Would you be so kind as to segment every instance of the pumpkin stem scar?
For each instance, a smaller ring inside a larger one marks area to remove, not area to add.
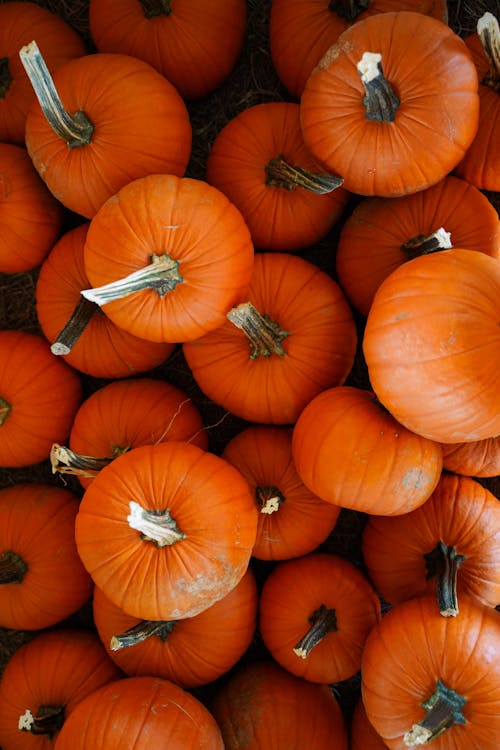
[[[492,13],[486,12],[479,19],[477,23],[477,32],[479,37],[486,57],[489,63],[489,70],[484,77],[481,83],[489,87],[498,92],[500,91],[500,29],[498,20]]]
[[[154,636],[158,637],[165,643],[168,637],[173,631],[178,621],[174,620],[161,620],[157,621],[147,620],[142,620],[134,626],[128,629],[123,633],[117,635],[113,635],[110,641],[110,650],[115,651],[132,646],[136,645]]]
[[[50,347],[51,351],[54,355],[68,355],[79,339],[96,313],[101,311],[99,306],[85,298],[81,297],[74,309],[71,316]]]
[[[94,127],[85,113],[81,111],[71,114],[64,108],[51,75],[35,41],[33,41],[21,48],[19,56],[34,90],[44,115],[53,131],[66,142],[69,148],[84,146],[91,142]]]
[[[271,158],[265,168],[266,179],[264,184],[285,189],[291,191],[298,187],[302,188],[312,193],[321,195],[329,193],[338,187],[342,185],[344,181],[342,177],[326,173],[316,174],[297,166],[289,164],[280,153],[277,157]]]
[[[362,100],[366,110],[366,119],[380,122],[393,122],[400,102],[388,81],[384,76],[382,69],[382,57],[380,53],[365,52],[356,66],[365,90],[365,95]]]
[[[285,502],[285,498],[277,486],[257,486],[255,490],[255,497],[260,513],[267,514],[271,514],[278,511],[282,503]]]
[[[411,258],[445,249],[452,249],[451,234],[447,232],[442,227],[429,235],[421,234],[417,235],[401,245],[400,248]]]
[[[0,396],[0,428],[4,424],[8,417],[11,411],[12,407],[10,403]]]
[[[437,737],[454,724],[465,724],[466,720],[461,710],[466,703],[467,699],[457,693],[452,689],[448,688],[438,679],[436,685],[436,690],[427,700],[422,703],[422,707],[426,709],[426,715],[421,721],[413,726],[411,730],[405,733],[403,739],[406,746],[411,747],[426,744]]]
[[[335,608],[329,609],[322,603],[319,608],[313,612],[309,620],[312,626],[293,648],[294,653],[305,660],[310,652],[329,632],[338,630],[337,625]]]
[[[33,716],[32,712],[28,709],[18,718],[18,730],[28,732],[34,735],[47,735],[51,740],[64,724],[65,718],[65,706],[40,706],[37,715]]]
[[[455,617],[459,613],[457,598],[457,576],[460,565],[466,560],[466,556],[457,554],[455,546],[447,546],[441,539],[435,548],[430,552],[423,555],[427,572],[426,581],[435,576],[437,579],[437,599],[441,615],[447,617],[451,616]]]
[[[130,501],[129,505],[130,513],[127,517],[127,521],[130,527],[140,532],[143,541],[151,541],[159,547],[169,546],[185,538],[185,534],[179,530],[168,509],[162,510],[151,510],[143,508],[140,504],[134,501]]]
[[[353,23],[361,13],[367,10],[372,3],[372,0],[330,0],[328,7],[328,11],[335,13],[338,17],[343,19],[349,23]]]
[[[4,552],[0,556],[0,584],[16,584],[22,582],[27,571],[28,567],[22,557],[13,551],[9,550]]]
[[[93,478],[100,472],[100,470],[110,463],[116,456],[101,458],[97,458],[78,454],[66,447],[55,443],[51,446],[50,458],[52,473],[68,474]]]
[[[250,348],[250,358],[254,359],[259,356],[268,357],[275,354],[283,357],[287,355],[280,342],[290,334],[280,328],[278,323],[270,318],[265,312],[262,316],[250,302],[245,302],[230,310],[227,314],[228,320],[245,333],[249,340]]]
[[[170,0],[139,0],[145,17],[148,19],[160,16],[169,16],[172,12],[171,4]]]
[[[10,72],[9,63],[9,57],[2,57],[0,60],[0,99],[4,98],[9,90],[12,83],[12,76]]]
[[[173,290],[177,284],[185,281],[178,272],[179,262],[170,258],[167,254],[159,255],[153,254],[149,265],[132,273],[124,278],[102,286],[81,291],[82,296],[100,306],[114,300],[122,298],[138,291],[153,290],[162,297],[168,292]]]

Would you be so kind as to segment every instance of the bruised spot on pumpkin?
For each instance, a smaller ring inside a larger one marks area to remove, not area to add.
[[[342,50],[342,46],[336,43],[329,48],[317,64],[316,69],[320,70],[328,68],[331,63],[338,58]]]
[[[414,467],[408,470],[401,479],[400,486],[406,491],[414,489],[420,489],[421,486],[427,484],[429,478],[427,474],[421,471],[420,467]]]

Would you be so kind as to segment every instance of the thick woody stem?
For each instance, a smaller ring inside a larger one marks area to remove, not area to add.
[[[488,60],[490,68],[488,72],[481,82],[483,84],[498,92],[500,91],[500,29],[498,20],[491,12],[485,12],[477,22],[477,32],[482,44],[485,55]]]
[[[319,174],[311,172],[300,167],[289,164],[281,153],[276,157],[271,159],[265,167],[266,181],[267,185],[278,187],[291,191],[298,187],[302,188],[312,193],[320,195],[329,193],[343,184],[344,180],[340,176],[323,173]]]
[[[274,321],[266,314],[261,315],[250,302],[240,304],[236,307],[231,309],[227,314],[228,320],[245,333],[249,340],[250,348],[250,358],[254,359],[259,356],[268,357],[274,354],[281,356],[287,356],[280,342],[290,334],[288,332],[281,329],[276,321]]]
[[[140,0],[144,16],[148,19],[164,15],[169,16],[172,12],[170,0]]]
[[[18,719],[18,730],[28,732],[34,735],[47,735],[51,739],[61,728],[65,720],[65,710],[64,706],[40,706],[35,717],[28,708]]]
[[[164,643],[168,636],[173,630],[178,621],[173,620],[171,621],[159,621],[143,620],[123,633],[118,635],[113,635],[110,641],[110,650],[115,651],[139,644],[151,637],[158,636]]]
[[[380,122],[393,122],[400,102],[390,84],[384,76],[382,69],[382,57],[380,53],[365,52],[357,65],[358,71],[365,90],[365,95],[362,100],[366,110],[366,119]]]
[[[130,513],[127,517],[127,521],[130,527],[140,532],[143,540],[152,542],[158,547],[169,546],[185,538],[185,534],[178,528],[168,509],[160,510],[151,510],[143,508],[140,504],[134,501],[129,502]]]
[[[428,254],[444,249],[448,249],[452,248],[451,238],[451,234],[447,232],[442,227],[429,235],[420,234],[412,238],[400,246],[403,251],[411,258],[421,255]]]
[[[457,578],[458,570],[462,562],[466,561],[466,556],[457,554],[455,546],[447,546],[444,542],[440,540],[436,547],[429,553],[424,554],[425,563],[427,572],[426,579],[428,580],[435,576],[437,579],[437,596],[438,604],[441,615],[447,617],[451,616],[456,617],[459,611],[457,597]]]
[[[57,444],[53,444],[50,453],[50,458],[52,473],[67,474],[86,477],[95,477],[101,470],[115,459],[120,454],[126,452],[128,448],[117,450],[113,456],[102,458],[98,458],[79,454],[64,446]]]
[[[276,486],[256,486],[255,493],[256,501],[260,512],[264,514],[271,514],[279,510],[280,506],[285,500],[285,498]]]
[[[28,569],[27,565],[22,558],[16,553],[10,550],[3,552],[0,556],[0,584],[4,584],[21,583]]]
[[[335,13],[339,17],[350,23],[354,22],[360,14],[368,9],[372,3],[372,0],[331,0],[328,6],[328,10]]]
[[[35,41],[21,48],[19,53],[21,60],[32,85],[46,120],[57,136],[64,140],[70,148],[82,146],[89,144],[92,138],[94,127],[85,113],[81,111],[71,114],[67,111],[61,101],[50,73]]]
[[[452,689],[447,688],[441,681],[437,680],[436,689],[429,699],[423,702],[422,706],[427,712],[423,719],[404,734],[403,739],[406,746],[411,747],[427,744],[456,723],[465,724],[466,719],[461,711],[467,700]]]
[[[99,306],[85,298],[81,297],[74,310],[70,318],[51,346],[51,352],[56,355],[65,355],[69,354],[71,350],[86,329],[90,321],[97,312],[101,312]]]
[[[309,619],[312,626],[293,648],[294,653],[305,660],[311,651],[330,631],[337,631],[337,625],[335,609],[329,609],[322,603],[319,608],[315,611]]]

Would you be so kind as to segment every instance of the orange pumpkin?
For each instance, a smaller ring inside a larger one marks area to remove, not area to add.
[[[479,477],[495,477],[500,475],[500,435],[482,440],[465,443],[442,444],[443,452],[443,467],[449,471],[468,476]]]
[[[362,699],[360,697],[355,705],[352,713],[350,725],[350,750],[387,750],[387,746],[368,720]]]

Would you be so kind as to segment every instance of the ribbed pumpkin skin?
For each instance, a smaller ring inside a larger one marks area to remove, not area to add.
[[[298,747],[310,750],[347,750],[348,746],[346,727],[340,708],[329,687],[323,685],[310,683],[289,673],[272,660],[263,660],[240,666],[226,683],[219,687],[210,705],[210,709],[217,721],[221,730],[226,750],[282,750],[286,747]]]
[[[0,241],[0,273],[14,273],[32,270],[45,258],[61,231],[63,218],[62,207],[50,193],[36,171],[25,149],[14,144],[0,143],[0,161],[2,165],[2,171],[0,175],[0,219],[2,230]]]
[[[168,679],[185,688],[193,688],[214,681],[232,668],[250,645],[255,632],[257,612],[257,588],[254,575],[249,568],[238,584],[224,597],[196,616],[176,621],[173,628],[164,641],[157,635],[149,637],[146,641],[116,650],[110,650],[110,639],[137,625],[141,621],[128,615],[111,603],[99,588],[95,587],[93,602],[94,619],[99,635],[111,659],[129,676],[150,675]]]
[[[53,79],[62,102],[69,113],[83,111],[95,127],[90,143],[72,148],[52,130],[36,100],[30,108],[26,122],[26,146],[35,166],[50,190],[64,206],[86,218],[92,218],[103,203],[132,180],[157,172],[183,176],[190,156],[192,133],[188,113],[184,102],[172,84],[146,63],[128,55],[96,53],[66,63],[54,73]]]
[[[167,747],[171,750],[185,750],[189,748],[204,750],[225,750],[217,725],[210,713],[198,699],[175,684],[159,678],[145,676],[124,678],[93,692],[73,711],[59,734],[54,750],[94,750],[101,747],[110,750],[121,750],[125,747],[135,750],[148,750],[152,747]]]
[[[336,269],[340,284],[350,301],[363,315],[367,315],[376,290],[383,280],[397,267],[413,256],[401,247],[410,240],[421,235],[428,236],[440,228],[451,234],[450,241],[453,246],[482,252],[495,257],[500,257],[500,225],[497,212],[491,203],[479,190],[469,183],[454,176],[447,176],[437,184],[417,193],[397,198],[366,198],[359,203],[343,225],[339,238],[336,255]]]
[[[262,589],[259,605],[259,628],[264,642],[274,659],[283,667],[297,676],[316,683],[330,684],[350,678],[360,669],[362,653],[368,632],[381,618],[380,601],[371,584],[351,562],[330,553],[314,552],[299,558],[280,562],[267,576]],[[316,613],[322,605],[335,611],[336,627],[325,634],[306,656],[302,657],[294,652],[294,648],[310,629]]]
[[[266,250],[290,252],[312,244],[322,238],[340,218],[350,194],[341,187],[321,196],[301,187],[288,188],[267,182],[266,167],[281,154],[287,163],[316,174],[323,171],[314,160],[306,147],[301,133],[299,105],[291,102],[269,102],[252,106],[244,110],[227,123],[214,140],[207,159],[206,179],[225,193],[241,212],[251,232],[253,245]]]
[[[81,559],[96,583],[111,600],[125,611],[141,619],[177,619],[194,616],[230,592],[242,577],[247,569],[256,534],[257,514],[246,480],[228,462],[194,445],[173,441],[151,446],[140,446],[118,457],[101,471],[86,491],[81,503],[75,526],[76,542]],[[132,499],[146,509],[162,511],[167,508],[184,538],[162,547],[141,538],[141,533],[130,526],[127,519]],[[137,580],[143,580],[145,585],[137,587]]]
[[[308,78],[300,103],[304,140],[315,158],[328,170],[343,177],[345,189],[361,195],[389,197],[410,194],[431,186],[447,175],[461,160],[476,134],[479,114],[478,82],[476,69],[465,44],[447,25],[429,16],[408,11],[378,13],[355,24],[343,32]],[[392,122],[368,120],[363,102],[365,90],[356,66],[365,52],[381,53],[383,72],[400,102]]]
[[[306,406],[293,429],[292,452],[299,476],[309,489],[329,503],[367,513],[392,516],[407,512],[425,502],[437,484],[442,470],[442,450],[440,444],[422,437],[405,428],[377,403],[372,391],[349,386],[339,386],[321,393]]]
[[[408,750],[402,736],[426,715],[421,704],[435,692],[437,679],[467,699],[462,710],[466,724],[455,724],[428,743],[434,750],[470,750],[476,748],[483,750],[497,750],[500,730],[500,618],[495,610],[478,607],[464,600],[459,617],[444,617],[439,614],[432,596],[411,599],[393,608],[371,632],[367,639],[362,662],[362,694],[368,718],[391,750]]]
[[[65,627],[39,633],[32,640],[21,645],[10,658],[0,679],[0,741],[4,750],[50,750],[54,748],[58,733],[51,737],[46,734],[37,735],[19,730],[18,725],[19,718],[29,709],[36,718],[41,707],[63,708],[65,721],[81,700],[98,688],[121,677],[122,673],[108,656],[97,635],[87,630]]]
[[[216,3],[207,3],[203,0],[177,0],[172,5],[170,13],[163,11],[148,17],[141,5],[147,5],[136,0],[91,0],[89,7],[89,20],[91,36],[100,52],[118,52],[135,56],[148,62],[171,82],[185,99],[195,99],[209,94],[221,85],[234,67],[243,44],[246,27],[246,3],[242,0],[220,0]]]
[[[286,253],[258,253],[255,257],[254,273],[245,299],[251,302],[261,314],[266,314],[289,334],[281,341],[285,355],[258,356],[252,360],[248,337],[230,321],[203,337],[183,345],[184,354],[196,381],[205,394],[232,413],[249,421],[270,424],[293,424],[310,399],[323,389],[344,382],[354,363],[357,334],[351,310],[338,284],[313,264],[300,257]]]
[[[73,418],[81,401],[82,389],[78,374],[49,351],[49,344],[40,336],[22,331],[4,330],[0,332],[0,398],[8,405],[2,404],[2,419],[0,427],[0,466],[11,467],[22,467],[47,459],[53,442],[64,442],[69,434]]]
[[[450,471],[472,477],[495,477],[500,474],[500,435],[475,442],[451,444],[443,444],[443,466]]]
[[[93,288],[120,279],[149,265],[153,254],[166,255],[179,263],[178,271],[183,280],[162,297],[154,290],[142,290],[106,304],[102,309],[115,324],[134,335],[153,341],[182,342],[196,338],[224,323],[226,313],[246,291],[253,271],[254,251],[249,231],[240,213],[224,194],[204,181],[167,174],[156,174],[131,182],[103,206],[92,221],[87,234],[84,255],[85,270]]]
[[[97,378],[115,379],[134,375],[154,368],[164,362],[174,349],[174,344],[151,342],[134,336],[119,328],[105,315],[101,314],[96,306],[96,313],[79,339],[68,354],[61,356],[66,362],[79,371]],[[84,246],[89,224],[85,222],[64,234],[55,244],[41,266],[36,285],[36,310],[39,323],[47,340],[53,344],[72,314],[81,297],[80,291],[90,285],[84,269]]]
[[[436,577],[427,578],[424,555],[431,552],[441,540],[449,547],[455,547],[457,554],[467,558],[459,565],[457,577],[457,593],[459,610],[463,595],[487,607],[494,607],[500,603],[500,574],[496,563],[500,554],[500,504],[494,495],[474,479],[444,473],[428,501],[412,512],[396,518],[370,517],[363,531],[362,542],[363,557],[372,581],[377,589],[388,602],[395,605],[413,597],[436,592]]]
[[[374,0],[351,21],[343,17],[341,3],[327,3],[322,0],[273,0],[270,15],[270,46],[273,63],[281,81],[295,98],[300,99],[309,75],[329,48],[337,41],[338,36],[353,23],[375,14],[392,11],[409,10],[426,14],[447,22],[447,6],[443,0]]]
[[[325,540],[334,527],[341,509],[325,502],[312,493],[302,482],[295,468],[292,455],[292,429],[262,425],[248,427],[233,437],[225,446],[222,456],[238,469],[249,483],[259,510],[257,536],[252,556],[264,560],[280,560],[299,556],[310,552]],[[280,499],[278,507],[272,512],[268,503],[261,504],[266,499],[278,495]]]
[[[386,750],[387,746],[375,730],[368,720],[362,699],[360,698],[355,705],[351,718],[350,729],[350,750]]]
[[[28,483],[0,489],[0,569],[6,553],[12,552],[19,556],[27,566],[27,570],[20,583],[0,581],[0,626],[8,628],[23,630],[37,630],[56,624],[75,612],[89,599],[93,588],[91,579],[79,559],[74,541],[74,524],[78,506],[78,498],[67,489],[42,483]]]
[[[86,48],[82,39],[76,31],[58,15],[32,2],[9,2],[0,5],[0,58],[6,58],[2,65],[7,65],[11,80],[9,85],[4,88],[0,86],[0,142],[14,143],[23,146],[25,142],[25,123],[28,111],[34,99],[34,93],[19,57],[19,49],[32,41],[35,29],[37,43],[51,72],[69,60],[86,54]]]
[[[363,342],[363,350],[372,387],[379,399],[401,423],[418,433],[436,441],[451,443],[476,441],[500,434],[500,376],[497,364],[500,358],[500,261],[481,253],[455,248],[411,260],[399,267],[386,278],[377,291],[367,319]]]

